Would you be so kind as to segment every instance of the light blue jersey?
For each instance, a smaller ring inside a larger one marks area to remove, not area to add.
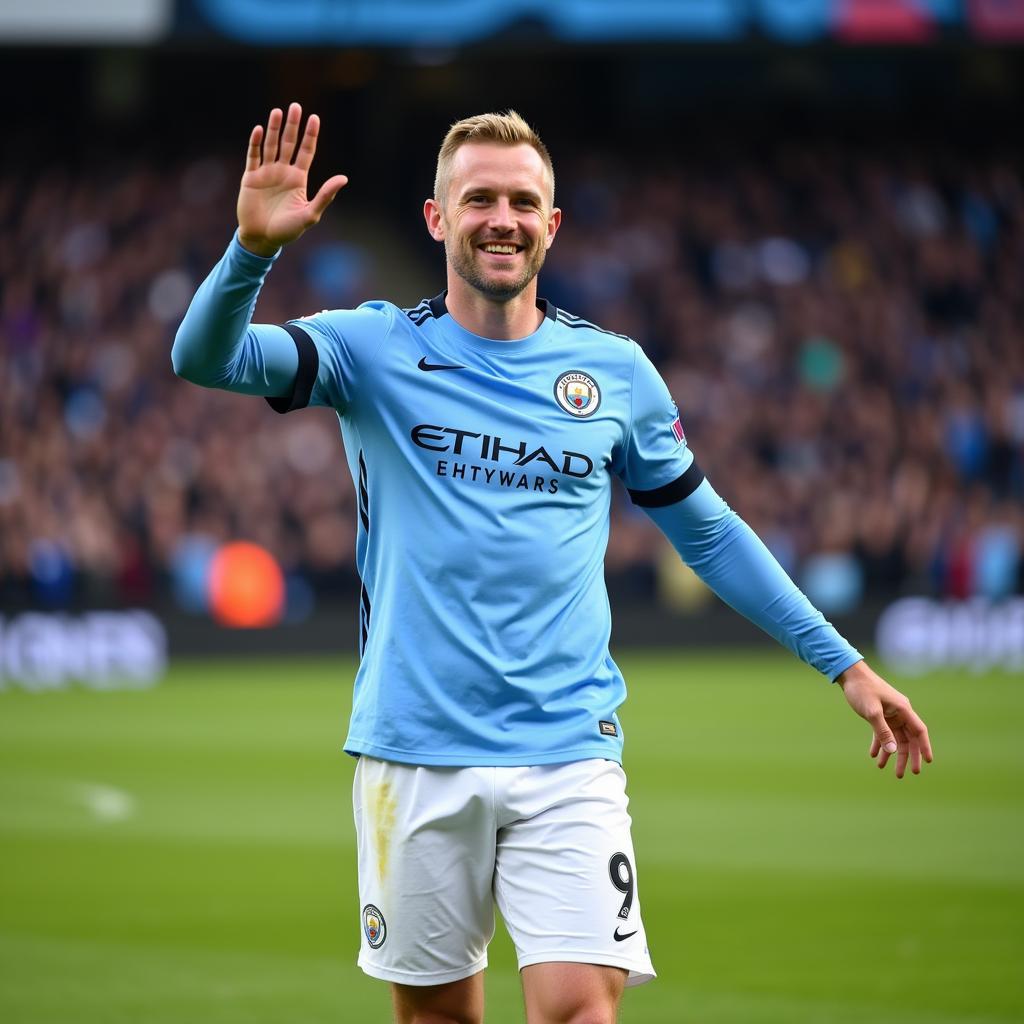
[[[392,761],[437,765],[527,765],[595,758],[621,759],[622,729],[617,715],[627,691],[608,649],[611,621],[603,575],[613,477],[617,475],[686,557],[722,596],[831,678],[861,658],[807,602],[749,530],[706,483],[684,439],[675,406],[662,379],[637,344],[539,301],[539,328],[516,342],[485,339],[466,331],[448,314],[443,294],[406,311],[386,302],[369,302],[354,310],[327,311],[282,326],[248,326],[256,295],[271,261],[248,254],[236,241],[197,295],[175,342],[175,368],[200,383],[269,396],[280,412],[316,403],[336,409],[358,501],[357,567],[362,583],[359,637],[361,654],[346,750]]]

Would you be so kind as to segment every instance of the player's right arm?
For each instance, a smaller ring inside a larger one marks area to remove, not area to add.
[[[290,395],[301,363],[294,336],[283,326],[250,324],[259,290],[282,246],[296,239],[317,222],[348,179],[339,174],[327,180],[311,201],[307,197],[308,173],[316,148],[320,119],[312,113],[299,143],[300,105],[292,103],[282,129],[282,110],[271,111],[266,130],[259,124],[252,129],[237,207],[239,229],[224,257],[199,288],[178,331],[172,350],[172,363],[177,374],[197,384],[264,396]]]

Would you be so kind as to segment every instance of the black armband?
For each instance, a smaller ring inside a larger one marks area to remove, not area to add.
[[[628,490],[631,499],[638,507],[655,508],[669,506],[685,499],[697,489],[705,478],[695,461],[682,475],[668,484],[652,490]]]
[[[291,322],[281,325],[291,336],[296,346],[298,358],[297,370],[290,395],[265,398],[268,403],[277,413],[285,413],[308,406],[318,373],[319,365],[319,354],[314,342],[305,330]]]

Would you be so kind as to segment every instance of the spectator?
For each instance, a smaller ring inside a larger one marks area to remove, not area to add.
[[[642,342],[672,386],[689,440],[718,487],[801,579],[808,571],[843,600],[921,588],[941,594],[1003,596],[1020,584],[1024,483],[1024,291],[1019,286],[1024,237],[1024,180],[1013,161],[945,153],[940,179],[919,156],[884,155],[852,145],[805,145],[741,160],[696,155],[659,167],[654,156],[626,164],[596,151],[559,176],[560,201],[572,226],[543,271],[541,289],[555,303]],[[331,414],[308,413],[283,429],[261,405],[174,386],[168,358],[171,335],[196,282],[215,262],[231,229],[222,202],[238,168],[208,158],[167,172],[140,163],[111,183],[107,168],[43,171],[24,181],[0,176],[0,416],[0,592],[58,604],[84,593],[112,594],[136,602],[170,589],[184,540],[254,539],[322,586],[350,586],[355,508],[350,481],[325,469],[339,440]],[[371,267],[359,250],[327,241],[306,259],[281,264],[260,299],[260,321],[280,320],[374,292]],[[616,503],[608,570],[653,591],[660,544],[655,533]]]

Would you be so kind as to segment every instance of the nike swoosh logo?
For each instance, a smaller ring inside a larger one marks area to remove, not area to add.
[[[613,935],[614,941],[620,942],[625,940],[636,934],[637,934],[637,930],[624,934],[620,934],[617,927]]]
[[[417,365],[419,369],[423,371],[452,370],[462,369],[467,367],[460,365],[436,364],[428,363],[423,356]]]

